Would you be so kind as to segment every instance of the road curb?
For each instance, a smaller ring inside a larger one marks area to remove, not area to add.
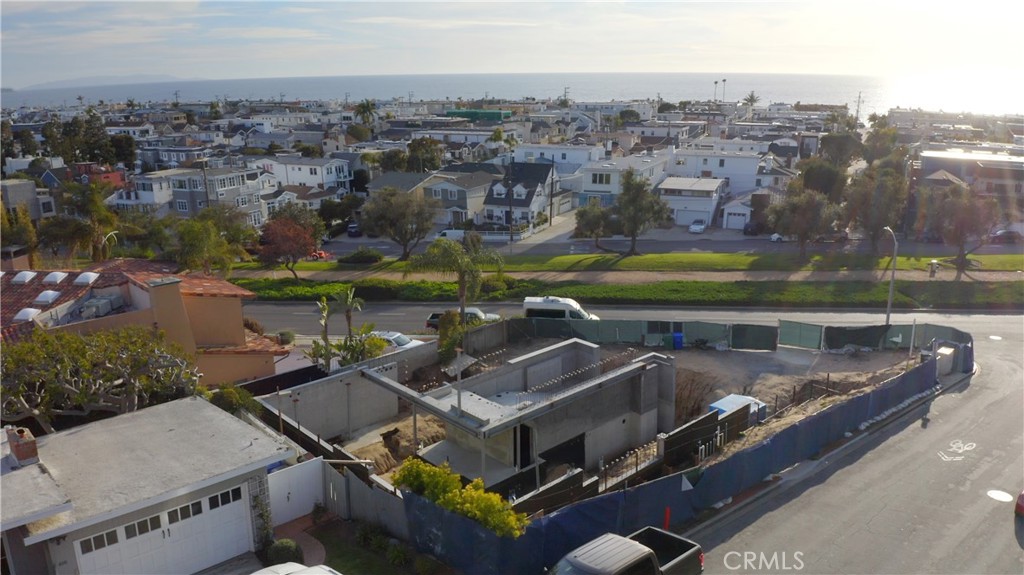
[[[828,467],[830,460],[840,459],[864,440],[900,420],[908,413],[944,394],[960,386],[979,372],[980,366],[975,362],[972,372],[963,374],[944,385],[937,381],[939,390],[907,405],[905,408],[860,432],[851,432],[855,435],[834,449],[828,450],[827,445],[818,459],[806,459],[772,476],[779,478],[762,487],[750,488],[756,492],[735,503],[730,503],[707,519],[687,529],[681,536],[689,538],[696,531],[712,527],[727,520],[753,503],[773,493],[783,493],[797,486],[802,482]],[[734,498],[743,496],[738,493]]]

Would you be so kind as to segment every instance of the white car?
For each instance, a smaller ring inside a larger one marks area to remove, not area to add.
[[[770,241],[772,242],[779,243],[783,242],[784,240],[783,236],[777,233],[773,233],[770,237]]]
[[[251,575],[340,575],[342,574],[324,564],[308,567],[299,563],[289,562],[266,567],[255,572]]]
[[[410,338],[402,333],[394,331],[372,331],[371,335],[378,337],[387,341],[389,348],[395,348],[394,351],[398,351],[414,347],[425,344],[425,341]]]
[[[706,228],[706,223],[704,219],[696,219],[689,227],[689,233],[700,234],[705,232]]]

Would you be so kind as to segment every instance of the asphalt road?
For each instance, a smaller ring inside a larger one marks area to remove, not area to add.
[[[589,306],[585,309],[605,319],[638,319],[672,321],[689,321],[698,320],[725,323],[775,324],[780,319],[820,324],[863,325],[877,325],[884,322],[884,309],[869,311],[803,311],[752,309],[693,309],[628,306]],[[399,331],[410,335],[434,333],[425,329],[425,320],[431,312],[458,307],[454,302],[434,303],[390,303],[368,302],[361,311],[353,313],[354,325],[372,321],[377,329]],[[293,303],[247,302],[244,306],[243,315],[260,321],[268,332],[291,330],[298,334],[313,335],[320,333],[319,314],[313,302]],[[893,323],[927,322],[951,326],[972,333],[977,337],[986,337],[990,329],[1015,323],[1018,331],[1024,330],[1024,321],[1021,317],[1002,314],[961,314],[930,312],[903,312],[894,310],[892,317]],[[481,303],[473,305],[489,313],[497,313],[505,317],[523,314],[521,305],[514,303]],[[329,334],[342,336],[346,331],[344,316],[336,313],[329,322]]]
[[[734,512],[689,534],[705,546],[705,573],[809,573],[814,574],[881,573],[1021,574],[1024,570],[1024,520],[1013,517],[1013,501],[1024,486],[1024,444],[1022,438],[1024,319],[1019,316],[992,317],[954,316],[943,322],[973,332],[980,372],[961,387],[954,388],[871,435],[843,454],[822,459],[815,474],[790,487],[784,485]]]

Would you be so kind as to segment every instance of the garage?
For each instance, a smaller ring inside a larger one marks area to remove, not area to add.
[[[742,230],[744,226],[747,222],[749,217],[748,213],[731,211],[725,211],[725,229]]]
[[[247,504],[248,496],[245,485],[235,487],[176,507],[75,542],[75,551],[82,574],[121,574],[144,573],[156,575],[171,575],[196,572],[251,550],[253,540]]]
[[[675,225],[688,226],[696,219],[702,219],[706,222],[710,223],[711,221],[710,213],[702,210],[695,210],[678,209],[674,210]]]

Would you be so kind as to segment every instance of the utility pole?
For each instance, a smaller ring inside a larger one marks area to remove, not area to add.
[[[862,100],[861,97],[862,93],[860,91],[858,94],[857,104],[855,114],[855,122],[859,122],[859,116],[860,108]]]
[[[173,93],[175,97],[175,104],[178,104],[179,102],[179,98],[180,92],[179,90],[175,90]]]
[[[555,188],[555,177],[556,173],[555,164],[554,158],[552,158],[552,164],[551,183],[549,197],[549,227],[553,225],[553,199]]]
[[[345,92],[345,105],[346,107],[350,104],[349,103],[350,92]]]
[[[514,165],[514,155],[511,159],[508,173],[506,177],[506,195],[508,199],[508,217],[507,215],[509,230],[509,245],[511,246],[514,240],[513,238],[512,217],[513,210],[512,199],[512,188]]]

